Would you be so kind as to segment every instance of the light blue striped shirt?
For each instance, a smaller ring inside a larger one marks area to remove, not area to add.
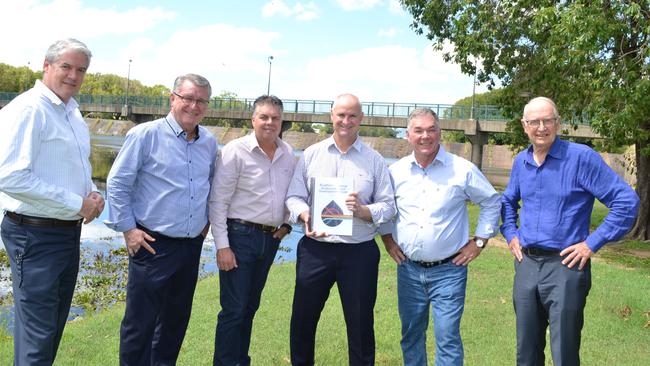
[[[109,209],[109,219],[104,223],[115,231],[123,232],[135,228],[137,223],[149,229],[171,237],[184,238],[198,236],[208,222],[207,203],[217,150],[217,139],[202,126],[198,126],[198,135],[193,141],[187,141],[185,133],[170,113],[167,117],[136,126],[128,132],[123,146],[110,171],[107,182],[107,198]]]
[[[352,236],[332,235],[315,240],[330,242],[358,243],[373,239],[377,232],[379,225],[392,219],[395,213],[395,208],[391,183],[386,163],[383,157],[365,144],[358,138],[346,153],[342,153],[337,147],[333,138],[330,137],[307,148],[296,166],[293,177],[287,193],[287,207],[290,213],[290,221],[296,223],[300,214],[308,209],[311,202],[309,182],[311,177],[354,177],[354,189],[359,195],[360,202],[368,207],[371,213],[373,222],[371,223],[355,217],[353,221],[353,232]]]
[[[499,195],[478,168],[470,162],[458,156],[448,153],[441,146],[433,162],[423,169],[417,162],[412,154],[401,159],[389,168],[395,191],[395,198],[398,212],[394,224],[383,225],[380,230],[382,234],[392,233],[393,238],[408,258],[419,261],[435,261],[449,257],[460,250],[469,241],[469,223],[466,202],[468,200],[480,206],[480,212],[475,233],[477,237],[489,238],[497,234],[501,203]]]
[[[5,210],[27,215],[65,220],[75,220],[81,218],[78,214],[82,206],[83,198],[97,189],[93,183],[90,161],[90,140],[88,128],[79,111],[77,102],[71,98],[66,105],[38,79],[34,87],[17,97],[0,111],[0,206]]]

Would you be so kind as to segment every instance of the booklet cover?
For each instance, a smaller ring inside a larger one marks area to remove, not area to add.
[[[311,204],[310,211],[311,221],[310,225],[312,230],[318,232],[324,232],[330,235],[352,235],[353,221],[353,213],[346,207],[345,200],[348,194],[353,191],[353,178],[349,177],[312,177],[310,182],[311,188]]]

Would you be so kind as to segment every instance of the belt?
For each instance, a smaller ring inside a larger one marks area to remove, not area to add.
[[[530,256],[558,256],[561,252],[558,250],[545,249],[537,247],[524,247],[523,249],[522,247],[522,252]]]
[[[451,256],[437,261],[416,261],[412,260],[410,261],[420,266],[425,268],[429,268],[437,266],[446,263],[450,261],[458,255],[458,253],[456,253]]]
[[[270,233],[274,233],[277,229],[277,228],[273,226],[260,224],[240,219],[232,218],[228,218],[227,223],[233,222],[255,228],[263,232]]]
[[[10,211],[6,211],[5,216],[18,224],[22,224],[41,227],[78,227],[82,225],[83,219],[75,220],[62,220],[51,218],[46,218],[31,216],[20,214],[15,213]]]

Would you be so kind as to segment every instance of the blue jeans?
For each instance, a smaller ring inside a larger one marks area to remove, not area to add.
[[[222,309],[218,315],[215,338],[214,365],[224,366],[239,365],[243,366],[250,365],[251,360],[248,354],[254,316],[260,304],[262,291],[265,285],[269,271],[279,246],[280,240],[273,238],[272,234],[263,232],[258,229],[236,222],[228,222],[228,236],[230,248],[234,253],[237,263],[237,267],[229,271],[220,271],[220,301]]]
[[[15,311],[14,346],[14,365],[51,365],[54,361],[68,315],[78,274],[80,253],[79,242],[81,227],[40,227],[17,223],[6,217],[2,221],[2,239],[5,245],[11,268]]]
[[[407,259],[397,269],[398,308],[402,326],[402,337],[401,344],[405,366],[418,366],[427,365],[426,342],[426,332],[428,327],[429,307],[431,305],[436,343],[435,365],[463,365],[464,353],[460,333],[460,322],[464,307],[467,277],[467,266],[458,266],[450,262],[429,268],[425,268]]]

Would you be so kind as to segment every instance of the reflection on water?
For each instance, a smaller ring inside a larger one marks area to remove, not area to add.
[[[69,320],[76,318],[88,310],[98,310],[124,298],[124,287],[126,279],[127,260],[123,235],[110,229],[102,223],[108,218],[108,209],[105,209],[98,219],[82,227],[81,240],[81,250],[82,256],[79,276]],[[91,161],[93,169],[93,178],[98,186],[103,189],[106,177],[124,139],[120,136],[93,136],[91,140],[92,144]],[[0,262],[0,324],[11,334],[13,327],[13,307],[11,303],[11,278],[9,266]],[[216,255],[213,237],[210,232],[205,240],[201,256],[199,274],[203,277],[218,270],[216,263]],[[302,227],[296,226],[291,234],[283,240],[275,262],[294,261],[297,242],[303,234]],[[0,238],[0,250],[5,249]]]

